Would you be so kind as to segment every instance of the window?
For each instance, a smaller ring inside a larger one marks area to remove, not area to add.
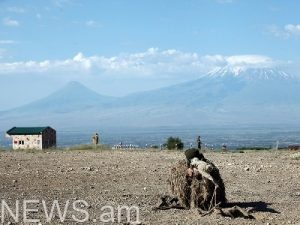
[[[24,140],[20,140],[19,143],[19,145],[24,145]]]

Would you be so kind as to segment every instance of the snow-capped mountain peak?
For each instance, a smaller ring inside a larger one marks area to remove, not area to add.
[[[223,77],[227,76],[238,77],[251,80],[254,79],[262,79],[266,80],[273,79],[289,79],[293,78],[293,76],[281,70],[279,70],[275,68],[267,68],[269,67],[261,68],[250,68],[239,66],[231,67],[233,66],[227,66],[223,67],[218,67],[208,73],[207,76],[212,77]]]

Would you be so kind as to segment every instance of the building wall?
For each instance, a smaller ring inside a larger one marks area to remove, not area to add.
[[[13,135],[12,138],[12,143],[13,149],[42,149],[42,135]]]
[[[55,130],[51,128],[46,128],[48,129],[45,129],[42,135],[42,147],[43,149],[53,147],[57,146],[56,145],[56,132]]]

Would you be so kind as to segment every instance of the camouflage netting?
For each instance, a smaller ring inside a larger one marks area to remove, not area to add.
[[[202,157],[198,157],[197,160],[200,158],[201,163],[205,164],[205,169],[192,165],[189,166],[189,161],[180,161],[172,167],[169,179],[171,193],[178,198],[180,206],[187,208],[198,208],[206,211],[210,210],[216,206],[220,206],[226,202],[225,187],[222,179],[219,172],[218,168],[211,162],[203,157],[204,156],[200,153]],[[190,169],[191,173],[188,172]]]
[[[204,157],[197,149],[189,149],[185,151],[186,159],[178,162],[172,167],[169,179],[170,189],[172,196],[166,195],[161,197],[161,202],[158,207],[155,207],[154,210],[180,209],[188,209],[195,208],[203,217],[212,213],[216,213],[222,216],[234,218],[241,217],[247,219],[255,219],[249,212],[238,206],[234,206],[230,208],[223,208],[226,204],[226,197],[224,184],[217,167],[213,163],[206,159]]]

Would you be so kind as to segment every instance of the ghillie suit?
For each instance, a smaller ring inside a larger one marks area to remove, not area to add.
[[[178,198],[180,205],[185,208],[198,208],[201,210],[207,211],[211,209],[216,206],[222,205],[226,202],[225,189],[223,181],[221,177],[218,169],[213,163],[206,159],[205,159],[203,155],[194,149],[191,149],[186,151],[187,161],[179,161],[171,170],[169,181],[170,185],[171,193]]]
[[[219,172],[218,168],[211,162],[205,158],[198,150],[193,148],[185,151],[185,153],[187,160],[182,160],[172,167],[169,179],[170,190],[173,197],[167,195],[162,197],[161,198],[161,202],[159,206],[154,208],[154,210],[165,210],[174,208],[179,209],[186,209],[195,208],[203,216],[208,215],[214,212],[222,216],[234,218],[239,217],[254,219],[254,217],[246,211],[237,206],[230,208],[221,208],[226,202],[225,186]]]

